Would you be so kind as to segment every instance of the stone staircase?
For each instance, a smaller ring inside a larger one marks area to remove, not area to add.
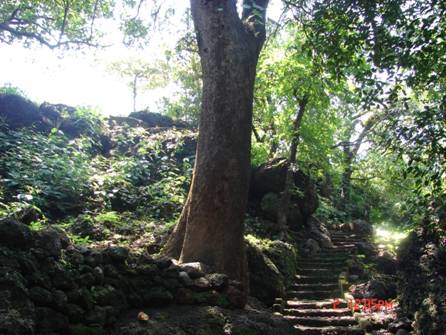
[[[362,241],[361,237],[355,234],[332,230],[331,234],[334,247],[323,249],[313,257],[298,259],[299,270],[295,282],[287,292],[287,300],[282,313],[286,319],[293,324],[297,334],[356,335],[364,334],[352,314],[351,310],[347,308],[347,303],[344,299],[339,276],[342,274],[345,262],[351,255],[355,248],[356,243]],[[333,303],[339,297],[339,304],[334,310]]]

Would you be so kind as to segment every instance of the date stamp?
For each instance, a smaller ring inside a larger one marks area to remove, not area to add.
[[[354,299],[347,299],[347,307],[353,311],[357,311],[361,312],[368,311],[374,311],[389,310],[393,309],[393,301],[374,298],[365,298],[361,299],[358,298]],[[332,309],[337,309],[341,303],[340,299],[335,299],[332,305]]]

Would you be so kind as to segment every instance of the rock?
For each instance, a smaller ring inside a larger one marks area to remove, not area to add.
[[[359,254],[364,254],[368,259],[376,254],[376,250],[375,249],[370,243],[366,242],[357,242],[356,245],[357,249]]]
[[[309,228],[305,231],[309,231],[309,236],[313,239],[317,241],[320,246],[324,248],[329,248],[333,247],[333,244],[330,237],[330,234],[326,227],[316,218],[312,216],[308,218],[306,226]]]
[[[239,308],[244,308],[246,304],[247,300],[247,299],[243,291],[233,286],[229,286],[226,292],[226,296],[228,300],[232,307],[233,306]]]
[[[181,288],[177,291],[175,299],[177,303],[182,304],[193,304],[195,300],[194,299],[194,293],[192,290],[185,288]]]
[[[262,212],[263,210],[264,217],[272,220],[276,220],[277,218],[277,214],[279,206],[280,199],[277,193],[269,192],[262,197],[260,205]]]
[[[376,257],[373,259],[376,265],[376,269],[381,273],[383,273],[389,275],[396,275],[398,265],[396,259],[390,254],[386,252],[380,256]]]
[[[35,104],[28,100],[18,95],[10,94],[0,94],[0,118],[5,120],[5,122],[9,128],[14,130],[19,128],[30,127],[34,125],[38,126],[39,128],[43,128],[43,121],[39,112],[38,108]]]
[[[252,176],[250,186],[250,200],[260,199],[263,203],[263,208],[271,214],[277,211],[274,196],[270,195],[264,201],[263,197],[270,193],[278,195],[283,191],[285,183],[287,170],[287,161],[283,159],[277,159],[261,166],[252,172]],[[299,170],[294,173],[294,184],[299,191],[291,196],[291,204],[297,204],[298,210],[296,209],[287,215],[290,228],[296,230],[315,212],[318,206],[318,199],[316,187],[309,177]]]
[[[193,281],[193,288],[197,290],[198,291],[207,291],[211,286],[210,282],[204,277],[201,277],[194,280]]]
[[[357,262],[352,260],[348,260],[346,263],[348,267],[348,274],[351,276],[356,276],[359,278],[360,278],[366,275],[366,272],[363,265]]]
[[[0,222],[0,244],[14,249],[28,249],[32,247],[33,241],[33,234],[29,227],[21,223],[15,221],[9,220],[4,220]]]
[[[247,246],[247,255],[249,271],[250,287],[250,294],[266,304],[266,305],[271,306],[274,302],[275,298],[282,297],[284,296],[285,292],[284,278],[276,266],[269,257],[264,254],[258,247],[251,242],[248,241]]]
[[[125,296],[122,291],[118,290],[111,286],[106,286],[104,287],[100,286],[94,288],[93,294],[93,298],[99,306],[113,306],[117,309],[124,309],[127,304]]]
[[[364,220],[358,219],[352,222],[353,227],[352,231],[356,233],[365,236],[371,236],[373,233],[373,228],[371,224]]]
[[[85,320],[88,326],[89,325],[97,325],[102,327],[105,326],[107,319],[107,311],[106,307],[96,306],[85,316]]]
[[[32,315],[27,315],[21,314],[18,310],[12,309],[8,310],[0,313],[0,334],[11,335],[35,335],[35,325]]]
[[[302,252],[306,255],[311,255],[309,256],[315,255],[319,253],[321,249],[319,245],[315,240],[310,238],[306,240],[302,248]]]
[[[52,294],[52,296],[54,303],[53,307],[57,310],[61,312],[65,312],[67,307],[68,300],[67,296],[63,291],[59,290],[55,290]]]
[[[34,287],[29,290],[29,295],[31,299],[36,305],[41,306],[46,306],[50,307],[53,301],[53,298],[51,292],[47,290],[40,287]]]
[[[177,265],[181,268],[180,269],[184,271],[188,274],[191,279],[196,279],[204,276],[207,271],[205,270],[209,270],[203,263],[197,262],[193,262],[191,263],[184,263]]]
[[[110,126],[111,125],[128,126],[132,128],[141,127],[145,124],[144,123],[143,121],[133,117],[114,116],[110,116],[108,120]]]
[[[52,282],[55,288],[65,291],[65,290],[69,290],[77,288],[77,286],[74,280],[69,273],[65,271],[60,269],[55,272],[52,276]]]
[[[96,281],[96,277],[91,273],[84,273],[79,277],[79,281],[82,286],[90,287],[94,285]]]
[[[161,256],[154,259],[155,264],[157,265],[160,270],[163,270],[169,268],[173,263],[171,258],[165,256]]]
[[[44,307],[36,308],[36,316],[37,328],[38,332],[43,333],[63,333],[68,332],[69,325],[68,318],[64,315],[49,308]]]
[[[68,236],[61,230],[52,228],[48,228],[37,232],[35,239],[35,246],[44,250],[51,256],[57,258],[61,257],[61,249],[67,247],[70,243]]]
[[[179,272],[179,277],[184,285],[187,286],[191,286],[193,285],[193,281],[192,280],[189,276],[187,272],[183,271]]]
[[[98,266],[94,268],[92,273],[94,277],[95,281],[95,283],[100,284],[102,284],[104,280],[104,272],[102,268]]]
[[[140,111],[138,112],[133,112],[129,114],[129,117],[132,118],[143,121],[144,125],[145,126],[149,128],[156,127],[173,127],[174,123],[172,119],[171,118],[158,113],[154,113],[146,111]]]
[[[374,298],[378,299],[383,300],[395,299],[397,295],[397,288],[396,283],[394,278],[390,276],[379,276],[373,278],[367,282],[359,285],[354,285],[352,292],[355,298]]]
[[[348,279],[350,282],[354,282],[358,281],[360,277],[357,275],[350,275],[349,274]]]
[[[101,326],[97,325],[89,325],[89,326],[81,324],[73,324],[75,325],[70,325],[70,334],[73,335],[104,335],[108,334]]]
[[[117,246],[113,246],[108,248],[104,250],[104,255],[105,255],[110,258],[112,262],[116,264],[120,264],[124,263],[127,259],[129,255],[129,250],[126,248]]]
[[[88,215],[79,215],[71,226],[70,229],[71,232],[82,237],[87,237],[93,240],[104,240],[107,236],[103,226],[96,224],[94,220]]]
[[[144,302],[150,305],[161,306],[166,305],[170,303],[174,300],[173,295],[169,291],[162,287],[154,287],[143,293],[143,296]]]
[[[227,275],[218,273],[214,273],[212,274],[206,275],[206,278],[209,282],[212,288],[216,289],[217,291],[221,291],[227,288],[227,287],[229,283],[229,279]]]
[[[410,335],[411,333],[404,329],[398,329],[395,334],[396,335]]]
[[[271,260],[276,266],[283,277],[285,286],[287,287],[295,280],[295,276],[297,272],[297,252],[294,247],[290,244],[279,240],[273,240],[272,242],[268,243],[268,247],[264,251],[265,253]]]
[[[402,318],[395,321],[389,324],[388,329],[390,331],[393,333],[395,333],[399,330],[403,330],[408,331],[412,330],[411,321],[406,317],[407,318]]]

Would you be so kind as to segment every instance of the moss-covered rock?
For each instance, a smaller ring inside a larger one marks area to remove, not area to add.
[[[398,252],[399,271],[401,279],[398,284],[400,303],[403,312],[414,319],[414,329],[417,334],[430,334],[428,335],[441,334],[446,328],[446,288],[444,284],[446,275],[446,251],[444,245],[442,246],[437,236],[429,234],[426,230],[420,229],[416,231],[413,231],[401,245]]]
[[[285,293],[285,282],[284,277],[276,266],[263,250],[262,246],[255,243],[256,241],[252,238],[247,240],[247,254],[249,271],[250,285],[250,291],[251,295],[268,305],[273,305],[275,298],[283,297]]]

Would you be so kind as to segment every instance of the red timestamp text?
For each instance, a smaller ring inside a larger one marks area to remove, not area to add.
[[[393,309],[393,301],[389,300],[380,299],[374,298],[365,298],[361,299],[358,298],[354,299],[347,299],[347,307],[354,311],[372,311],[389,310]],[[332,305],[333,309],[337,309],[341,303],[340,299],[335,299]]]

